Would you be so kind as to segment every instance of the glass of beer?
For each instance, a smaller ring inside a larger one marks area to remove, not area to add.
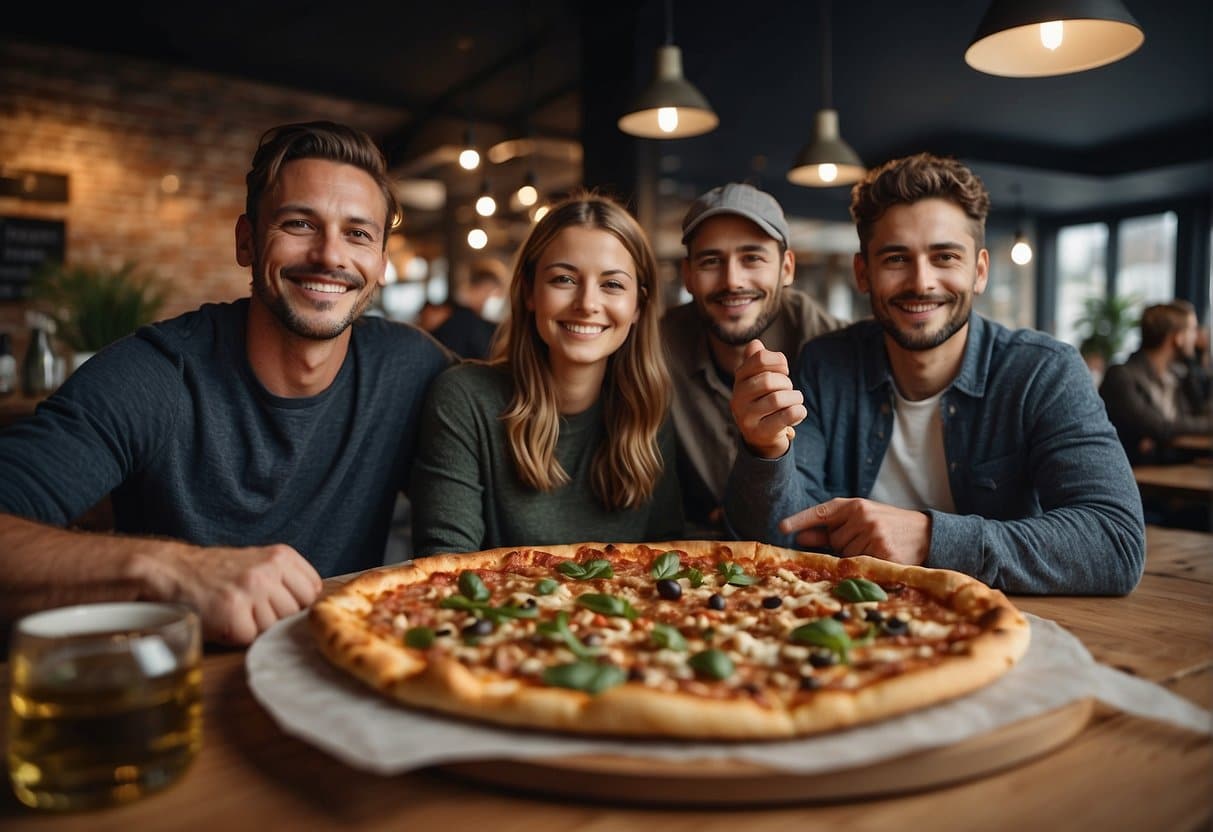
[[[187,607],[175,604],[132,602],[87,604],[49,610],[24,617],[13,628],[10,649],[11,679],[7,753],[10,778],[18,800],[31,807],[55,810],[76,810],[123,803],[156,791],[177,780],[201,747],[201,641],[198,617]]]

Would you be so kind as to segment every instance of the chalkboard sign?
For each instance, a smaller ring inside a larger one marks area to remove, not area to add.
[[[64,262],[66,250],[66,227],[63,221],[5,217],[0,217],[0,301],[28,298],[30,282],[39,269],[48,262]]]

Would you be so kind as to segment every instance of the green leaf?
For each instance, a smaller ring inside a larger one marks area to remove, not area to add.
[[[609,616],[626,618],[630,621],[637,617],[638,613],[632,605],[625,599],[606,594],[587,593],[579,596],[576,600],[577,604],[598,613]]]
[[[460,593],[473,601],[481,602],[489,600],[490,592],[478,574],[470,570],[463,570],[458,577],[458,585]]]
[[[38,271],[31,283],[31,299],[36,307],[44,311],[56,324],[55,336],[76,352],[95,352],[112,342],[135,331],[138,327],[156,320],[167,296],[164,283],[154,275],[137,273],[135,264],[129,262],[116,269],[93,265],[68,266],[53,261]]]
[[[479,604],[461,595],[452,595],[443,599],[439,604],[440,608],[461,610],[476,613],[480,613],[484,604]]]
[[[489,617],[499,621],[504,618],[517,619],[532,619],[538,617],[538,608],[512,605],[504,605],[495,607],[486,605],[484,609],[485,614]]]
[[[524,607],[509,605],[495,607],[483,601],[474,601],[461,595],[452,595],[445,598],[440,602],[439,607],[446,609],[455,609],[472,613],[478,617],[491,619],[497,622],[505,618],[522,619],[538,618],[538,607]]]
[[[654,624],[651,634],[651,640],[658,647],[680,652],[684,652],[688,649],[688,645],[682,633],[676,628],[670,625],[658,622]]]
[[[833,594],[838,597],[851,602],[867,602],[887,600],[888,596],[878,584],[863,578],[850,578],[842,581],[835,586]]]
[[[698,568],[687,568],[680,571],[675,577],[678,578],[688,578],[691,588],[698,588],[702,585],[704,578],[703,574]]]
[[[595,695],[625,682],[628,674],[621,668],[613,664],[582,660],[576,662],[548,667],[543,671],[542,679],[548,685],[582,691]]]
[[[558,582],[552,579],[541,579],[535,586],[534,593],[539,596],[547,596],[555,592],[559,585]]]
[[[724,583],[736,586],[749,586],[756,582],[756,578],[745,573],[743,568],[734,562],[722,562],[717,564],[717,570],[721,577]]]
[[[688,659],[688,665],[701,675],[718,680],[726,679],[735,672],[735,667],[733,662],[725,652],[715,648],[710,648],[693,655]]]
[[[853,646],[851,640],[842,624],[833,618],[822,618],[796,628],[790,634],[790,638],[794,642],[825,648],[837,654],[843,663],[849,663],[849,649]]]
[[[610,578],[614,576],[613,569],[610,561],[603,559],[595,559],[587,562],[583,565],[572,561],[566,561],[561,563],[555,568],[563,574],[575,580],[583,581],[599,578]]]
[[[667,551],[654,560],[650,570],[650,573],[655,580],[670,579],[676,579],[679,575],[681,564],[680,557],[677,552],[671,551]]]
[[[583,644],[569,628],[568,623],[568,613],[564,611],[559,611],[553,620],[540,622],[536,626],[536,631],[554,641],[562,643],[576,656],[581,659],[589,659],[597,655],[598,651]]]
[[[404,641],[407,646],[418,649],[426,649],[433,645],[435,638],[435,633],[433,629],[424,626],[410,627],[405,633],[404,637]]]

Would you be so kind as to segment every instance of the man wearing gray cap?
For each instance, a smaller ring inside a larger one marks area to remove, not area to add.
[[[745,183],[730,183],[704,193],[691,205],[682,222],[683,241],[688,253],[681,266],[684,285],[692,300],[667,312],[661,324],[673,383],[672,411],[679,442],[679,469],[687,520],[705,536],[723,533],[721,506],[725,484],[738,447],[738,431],[729,409],[734,374],[748,342],[760,337],[768,349],[785,353],[793,370],[802,345],[812,337],[843,325],[805,294],[791,287],[795,268],[794,254],[789,248],[789,227],[779,203],[769,194]]]

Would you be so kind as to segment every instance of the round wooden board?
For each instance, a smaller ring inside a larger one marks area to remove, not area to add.
[[[648,805],[717,806],[840,801],[934,788],[959,781],[982,777],[1043,755],[1069,741],[1085,727],[1093,710],[1093,700],[1085,699],[956,744],[856,768],[809,774],[797,774],[748,762],[711,760],[678,762],[626,756],[576,756],[547,760],[497,760],[444,765],[436,770],[471,781],[553,797]]]

